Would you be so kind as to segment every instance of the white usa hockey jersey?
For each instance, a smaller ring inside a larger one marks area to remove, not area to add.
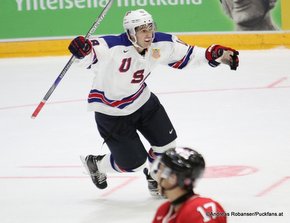
[[[95,111],[109,115],[118,116],[129,115],[137,110],[146,103],[150,96],[150,91],[145,82],[153,69],[159,64],[163,64],[180,69],[191,66],[196,63],[208,63],[205,57],[205,49],[194,46],[190,46],[179,40],[176,36],[164,33],[156,32],[155,37],[151,46],[144,55],[139,54],[127,37],[126,32],[119,35],[112,35],[91,39],[93,46],[93,51],[83,59],[79,61],[81,64],[94,72],[95,76],[92,87],[88,97],[88,107],[90,111]]]

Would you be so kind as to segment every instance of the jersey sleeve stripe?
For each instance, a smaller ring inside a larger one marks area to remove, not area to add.
[[[169,66],[174,68],[181,69],[185,67],[188,63],[190,59],[190,55],[191,56],[193,51],[193,47],[191,46],[190,46],[187,51],[186,55],[180,60],[176,62],[168,64]]]

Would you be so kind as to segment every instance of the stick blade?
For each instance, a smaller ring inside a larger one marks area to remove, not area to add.
[[[45,104],[46,101],[43,100],[43,102],[42,100],[34,111],[31,117],[33,119],[35,119]]]

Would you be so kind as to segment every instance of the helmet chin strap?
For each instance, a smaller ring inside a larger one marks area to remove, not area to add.
[[[137,44],[137,37],[136,39],[135,37],[136,40],[134,41],[131,40],[131,37],[130,40],[134,46],[143,50],[146,49]]]
[[[129,40],[133,45],[134,46],[138,48],[144,49],[144,48],[137,44],[137,41],[136,34],[130,34],[129,30],[127,30],[127,33],[126,31]],[[134,42],[131,37],[132,36],[133,36],[135,40]]]
[[[131,35],[129,30],[128,29],[126,33],[127,35],[129,40],[133,45],[134,46],[137,48],[143,49],[141,50],[143,50],[148,48],[144,48],[139,45],[138,43],[137,45],[137,40],[136,33],[132,34]],[[155,32],[153,32],[152,37],[152,41],[155,37]],[[134,42],[131,37],[132,36],[133,36],[135,40]]]

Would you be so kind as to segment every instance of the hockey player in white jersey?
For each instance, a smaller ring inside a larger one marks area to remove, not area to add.
[[[95,73],[93,85],[88,97],[88,108],[95,113],[95,119],[100,134],[103,138],[111,153],[102,155],[87,155],[84,161],[94,183],[98,188],[103,189],[107,187],[107,173],[144,171],[148,182],[148,187],[151,194],[158,196],[157,182],[152,179],[146,165],[147,158],[151,163],[159,155],[171,148],[175,147],[177,135],[173,126],[164,108],[160,103],[156,95],[151,92],[145,81],[155,67],[159,64],[164,64],[174,68],[181,69],[185,67],[191,67],[201,63],[206,63],[214,67],[222,63],[229,65],[232,69],[237,69],[239,61],[237,50],[218,45],[213,45],[206,49],[195,46],[191,46],[179,40],[176,36],[155,31],[155,24],[151,15],[143,9],[127,12],[123,20],[123,24],[125,32],[119,35],[109,35],[87,40],[81,36],[77,37],[70,43],[69,49],[81,65]],[[138,135],[137,130],[147,139],[151,146],[147,152]]]

